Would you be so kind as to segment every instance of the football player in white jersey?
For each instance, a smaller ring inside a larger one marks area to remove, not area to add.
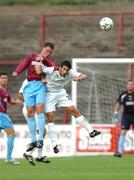
[[[76,81],[80,81],[86,79],[86,75],[81,73],[75,72],[71,69],[71,63],[68,61],[64,61],[59,68],[59,70],[56,70],[55,67],[49,67],[49,68],[39,64],[36,66],[36,70],[40,73],[44,73],[46,74],[47,82],[47,91],[46,96],[45,111],[49,124],[48,131],[52,144],[55,153],[58,153],[59,151],[57,140],[56,135],[55,137],[54,122],[55,120],[54,111],[56,111],[56,108],[63,108],[63,110],[69,113],[75,117],[76,118],[76,122],[86,129],[89,134],[89,137],[93,138],[94,137],[100,134],[101,132],[97,130],[93,130],[91,126],[87,120],[73,104],[73,103],[69,97],[64,87],[68,82],[72,80]]]

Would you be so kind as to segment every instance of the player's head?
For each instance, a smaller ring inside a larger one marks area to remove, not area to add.
[[[132,80],[128,80],[126,84],[126,88],[128,92],[129,93],[130,93],[134,92],[134,81]]]
[[[67,73],[68,75],[70,68],[71,70],[71,65],[70,61],[66,61],[68,60],[65,61],[64,60],[60,66],[60,70],[59,68],[60,75],[64,77],[64,75],[65,77]]]
[[[54,44],[50,42],[46,42],[43,46],[44,47],[49,47],[54,50]]]
[[[0,85],[2,86],[6,86],[8,81],[8,77],[6,72],[0,72]]]
[[[54,49],[54,44],[50,42],[47,42],[43,45],[41,55],[43,58],[48,58],[52,53]]]

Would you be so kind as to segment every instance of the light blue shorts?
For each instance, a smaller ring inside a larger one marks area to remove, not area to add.
[[[26,106],[36,106],[38,104],[45,104],[46,87],[46,85],[44,85],[41,81],[37,81],[33,80],[34,81],[29,81],[27,85],[25,87],[23,91],[24,99]]]
[[[13,124],[11,120],[7,114],[0,112],[0,129],[5,129],[9,128],[13,129]]]

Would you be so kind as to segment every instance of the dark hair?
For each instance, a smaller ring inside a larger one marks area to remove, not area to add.
[[[65,66],[69,68],[70,70],[71,68],[71,62],[66,60],[62,62],[61,67]]]
[[[0,76],[4,75],[8,75],[7,74],[6,72],[0,72]]]
[[[46,42],[43,46],[44,47],[51,47],[49,48],[54,49],[54,44],[50,42]]]

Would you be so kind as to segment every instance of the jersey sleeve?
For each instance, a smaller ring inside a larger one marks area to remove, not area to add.
[[[69,73],[72,78],[77,77],[78,77],[82,74],[79,72],[77,72],[71,69],[69,72]]]
[[[30,61],[31,57],[31,55],[29,55],[25,57],[22,61],[17,67],[15,71],[16,72],[19,74],[26,69]]]
[[[122,92],[119,96],[117,100],[118,103],[121,104],[123,103],[122,100],[124,97],[125,95],[126,97],[126,91],[124,92]]]
[[[121,94],[120,94],[117,100],[118,103],[121,104]]]
[[[7,90],[8,93],[7,102],[10,102],[11,100],[11,98],[9,90]]]
[[[22,84],[21,89],[20,87],[19,93],[23,93],[24,87],[28,84],[28,80],[26,79],[25,79]]]
[[[43,72],[47,75],[51,75],[53,72],[55,68],[53,67],[42,66],[42,68]]]

